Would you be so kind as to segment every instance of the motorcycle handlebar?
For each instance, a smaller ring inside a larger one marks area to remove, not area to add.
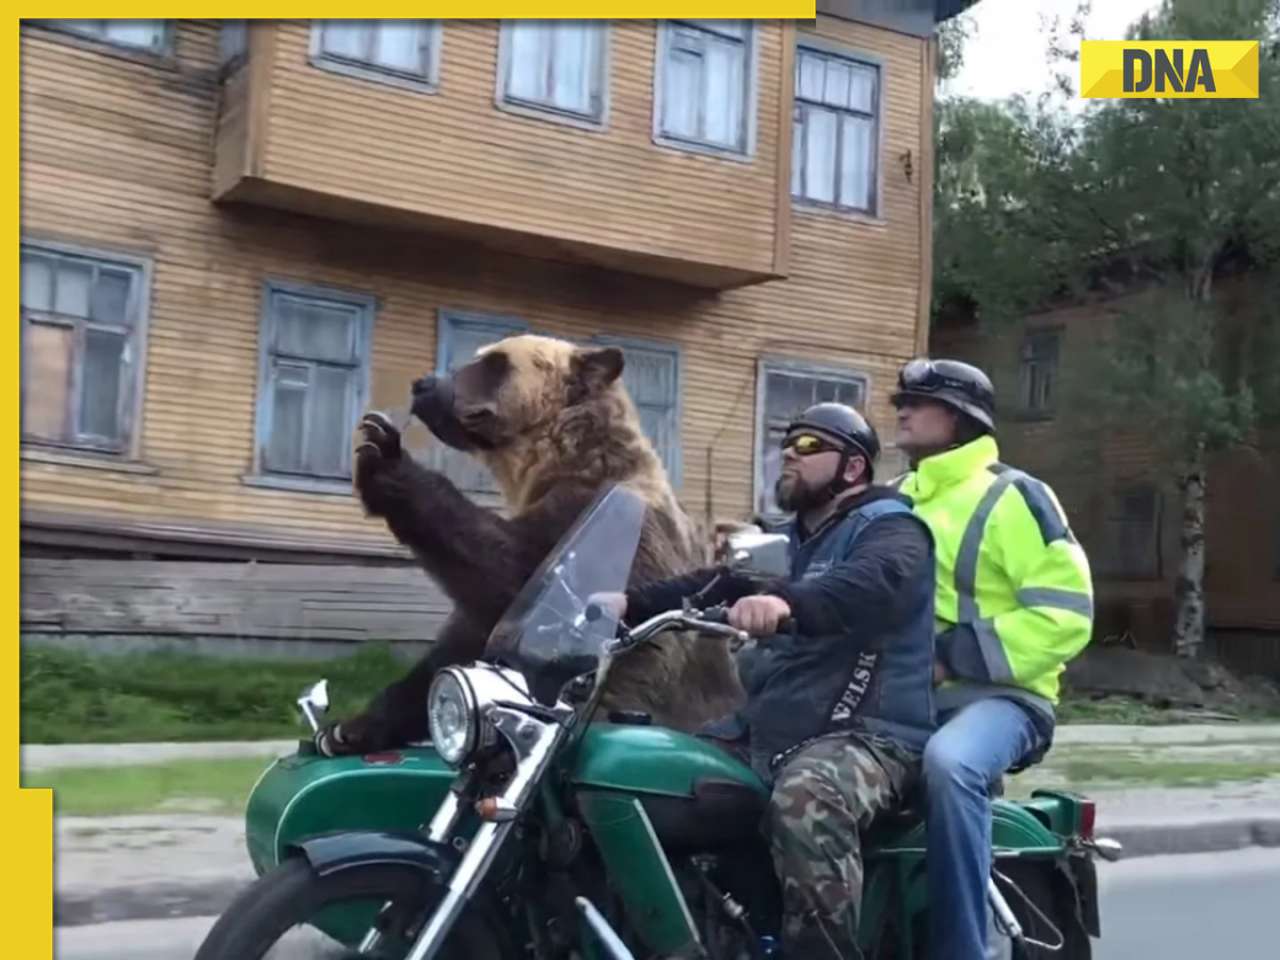
[[[750,639],[746,633],[730,626],[725,622],[720,622],[704,617],[702,611],[692,610],[684,611],[675,610],[661,613],[625,632],[620,642],[624,648],[646,642],[661,633],[673,630],[693,630],[707,635],[727,637],[739,645],[746,642]]]
[[[660,633],[676,629],[689,629],[713,636],[726,636],[739,645],[747,642],[751,639],[749,634],[728,624],[728,608],[721,605],[699,610],[669,611],[658,615],[628,631],[626,635],[632,644],[643,642]],[[786,617],[778,626],[777,633],[794,632],[794,618]]]

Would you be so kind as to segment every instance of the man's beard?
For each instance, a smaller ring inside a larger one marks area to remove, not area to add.
[[[775,487],[775,500],[779,508],[786,512],[800,513],[820,507],[827,503],[833,495],[828,482],[817,488],[811,487],[796,473],[789,474],[785,471],[780,475]]]

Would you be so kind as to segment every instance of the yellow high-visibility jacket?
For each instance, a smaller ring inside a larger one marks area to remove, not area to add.
[[[1052,489],[1037,479],[1000,463],[995,438],[984,436],[970,443],[924,459],[900,481],[899,490],[912,499],[916,513],[930,526],[936,545],[938,654],[955,680],[938,689],[938,709],[949,710],[992,694],[1011,697],[1033,708],[1052,724],[1064,664],[1086,647],[1092,631],[1093,595],[1089,564]]]

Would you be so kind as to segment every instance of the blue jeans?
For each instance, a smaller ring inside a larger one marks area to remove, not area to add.
[[[940,725],[927,744],[922,761],[927,801],[927,866],[932,960],[984,960],[988,928],[987,883],[991,868],[991,841],[992,819],[989,795],[990,785],[1011,766],[1042,744],[1043,738],[1026,709],[1007,699],[991,698],[969,704],[952,714],[939,717]]]

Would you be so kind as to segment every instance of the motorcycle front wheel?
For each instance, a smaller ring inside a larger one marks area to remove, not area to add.
[[[414,934],[444,892],[430,877],[410,867],[388,864],[354,867],[321,877],[303,857],[290,859],[258,879],[238,896],[213,926],[193,960],[346,960],[353,957],[398,960],[407,954]],[[464,909],[437,956],[444,960],[502,960],[510,955],[500,939],[499,925],[482,915],[482,908],[475,900]],[[375,922],[383,934],[372,952],[358,952],[354,945]]]

